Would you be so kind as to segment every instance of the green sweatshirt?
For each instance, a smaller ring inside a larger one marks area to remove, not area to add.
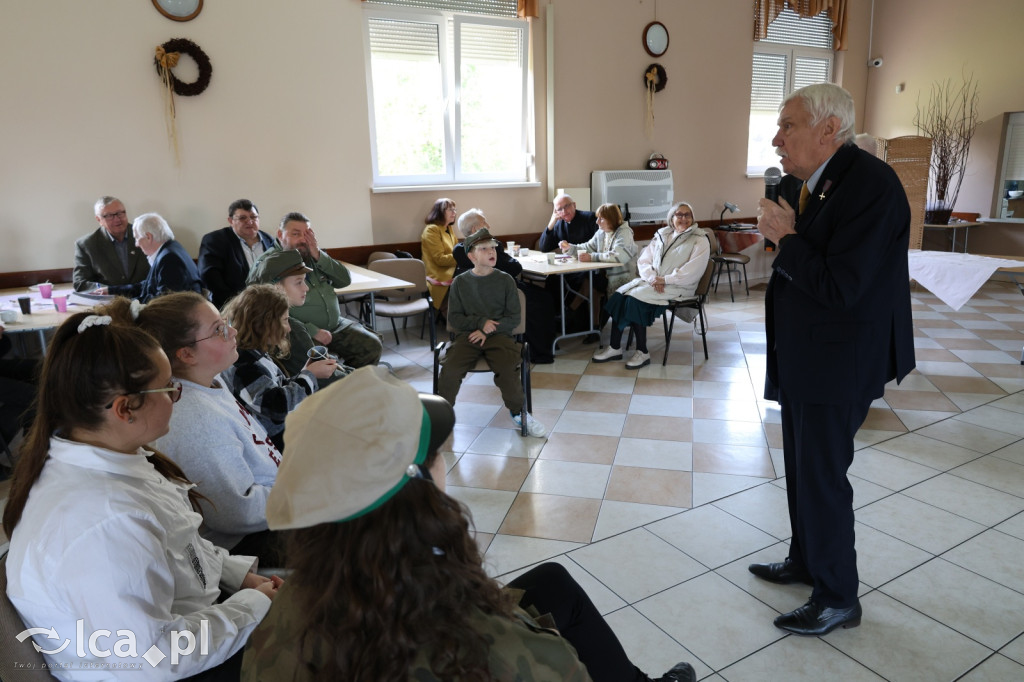
[[[496,270],[485,276],[478,276],[471,270],[456,276],[449,291],[449,319],[453,328],[460,332],[468,333],[477,330],[481,330],[486,320],[493,320],[499,324],[495,332],[509,335],[518,324],[521,316],[518,293],[514,280],[506,273]]]

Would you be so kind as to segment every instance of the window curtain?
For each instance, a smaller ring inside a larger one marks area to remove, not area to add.
[[[519,18],[538,17],[538,4],[537,0],[517,0],[517,14]]]
[[[813,17],[826,10],[832,23],[833,45],[833,50],[846,50],[846,26],[847,0],[754,0],[754,41],[766,38],[768,26],[780,13],[787,6],[800,16],[806,18]]]

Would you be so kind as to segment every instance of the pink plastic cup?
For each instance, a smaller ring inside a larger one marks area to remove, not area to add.
[[[57,312],[63,313],[67,312],[67,295],[62,295],[60,296],[53,296],[52,300],[53,300]]]
[[[38,286],[40,294],[43,299],[47,299],[51,298],[52,292],[52,284],[48,282],[44,283],[40,283]]]

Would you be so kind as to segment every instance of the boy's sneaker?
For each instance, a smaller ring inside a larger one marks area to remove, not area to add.
[[[626,369],[639,369],[650,364],[650,354],[646,352],[636,351],[630,360],[625,365]]]
[[[522,413],[511,418],[521,433],[522,425],[522,414],[526,414],[527,418],[527,435],[534,437],[544,437],[547,432],[545,427],[531,415],[528,413]]]
[[[623,356],[621,349],[613,348],[610,346],[597,352],[592,356],[592,361],[596,363],[602,363],[614,360],[620,360]]]

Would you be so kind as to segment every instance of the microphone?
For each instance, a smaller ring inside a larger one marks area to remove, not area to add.
[[[776,167],[770,167],[764,172],[765,194],[765,198],[777,203],[779,198],[779,186],[782,174],[780,169]],[[776,245],[768,239],[764,239],[764,250],[768,252],[774,252],[776,249]]]

